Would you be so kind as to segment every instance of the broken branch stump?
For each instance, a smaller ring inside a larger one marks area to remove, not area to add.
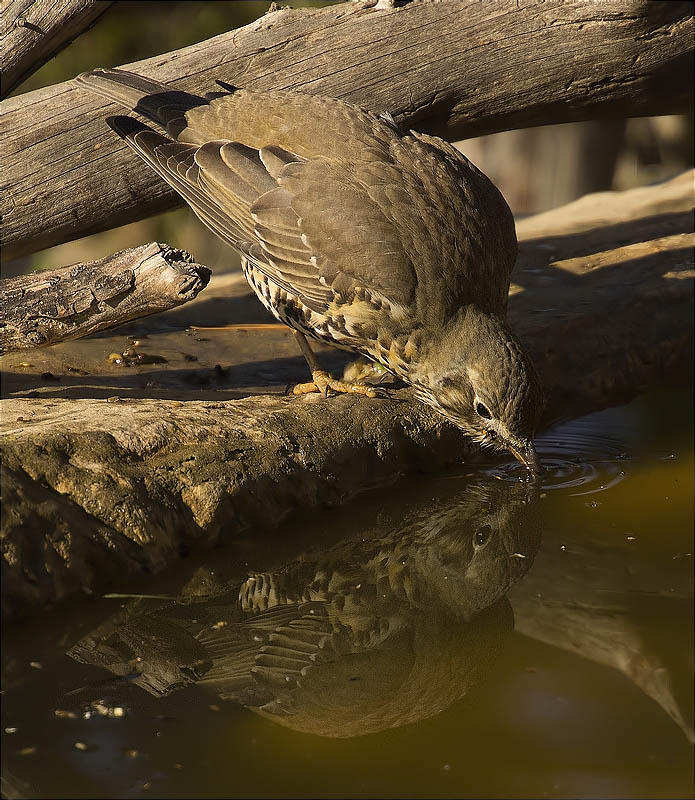
[[[119,325],[130,320],[167,310],[193,299],[208,284],[210,269],[196,264],[188,253],[165,244],[150,243],[111,255],[99,261],[77,264],[59,269],[0,280],[0,353],[42,346],[84,336]]]

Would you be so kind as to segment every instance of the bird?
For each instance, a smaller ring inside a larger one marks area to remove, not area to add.
[[[183,198],[203,223],[240,254],[243,272],[264,307],[292,330],[311,371],[312,381],[295,386],[293,392],[352,393],[375,397],[380,391],[364,383],[336,380],[321,367],[306,338],[361,354],[411,386],[416,397],[484,447],[509,452],[536,475],[541,469],[533,441],[543,404],[543,393],[532,360],[506,322],[507,298],[517,251],[514,219],[505,199],[493,183],[451,144],[435,136],[401,128],[390,114],[369,111],[339,99],[288,90],[251,90],[216,81],[220,90],[197,96],[125,70],[98,68],[75,77],[77,85],[140,114],[163,129],[163,134],[131,116],[108,117],[108,125]]]
[[[514,621],[506,594],[529,571],[540,544],[537,482],[514,482],[505,487],[492,480],[475,482],[405,514],[394,515],[328,546],[322,543],[282,563],[225,576],[225,567],[199,567],[175,601],[139,600],[75,644],[68,653],[75,661],[97,665],[128,679],[157,698],[194,684],[213,692],[220,700],[234,702],[273,722],[306,733],[341,738],[371,733],[434,716],[468,693],[493,661]]]

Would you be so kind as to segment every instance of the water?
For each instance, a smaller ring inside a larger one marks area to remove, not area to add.
[[[360,497],[348,507],[297,520],[274,533],[250,535],[195,561],[191,557],[136,590],[153,596],[76,601],[40,619],[4,628],[3,789],[7,797],[690,797],[693,791],[692,419],[688,392],[669,391],[560,425],[540,437],[538,446],[548,470],[539,486],[510,464],[483,462]]]

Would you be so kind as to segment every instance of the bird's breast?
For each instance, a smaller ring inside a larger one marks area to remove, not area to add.
[[[338,295],[328,305],[321,307],[309,307],[300,296],[291,293],[277,284],[248,259],[242,257],[242,267],[247,280],[263,305],[277,319],[292,328],[325,344],[359,353],[379,362],[390,371],[408,383],[411,366],[417,362],[423,339],[423,328],[412,323],[403,307],[374,292],[359,288],[348,297]]]

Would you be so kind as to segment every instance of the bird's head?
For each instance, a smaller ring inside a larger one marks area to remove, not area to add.
[[[443,331],[428,353],[414,383],[419,397],[481,444],[497,450],[508,450],[522,463],[534,472],[540,472],[540,467],[533,443],[533,438],[543,406],[543,395],[538,377],[530,359],[510,330],[499,318],[468,306]]]

